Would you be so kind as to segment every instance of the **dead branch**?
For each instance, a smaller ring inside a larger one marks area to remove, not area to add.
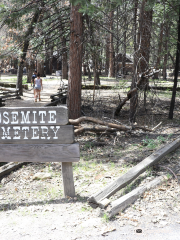
[[[169,167],[160,165],[161,168],[164,168],[169,170],[174,176],[178,183],[178,177],[176,175]]]
[[[142,74],[141,74],[140,78],[137,82],[136,84],[136,88],[131,89],[127,94],[127,97],[121,102],[119,104],[115,111],[114,115],[117,116],[118,116],[122,108],[128,100],[137,94],[138,89],[140,89],[142,85],[145,80],[146,79],[150,78],[150,77],[159,72],[159,70],[157,71],[152,71],[152,69],[148,69],[147,71]],[[147,88],[147,86],[144,87]]]
[[[115,116],[119,116],[118,115],[122,108],[129,99],[133,96],[135,96],[133,95],[137,92],[137,88],[135,88],[131,90],[127,93],[127,96],[123,101],[119,103],[118,107],[117,107],[115,112]]]
[[[145,131],[148,131],[152,132],[154,130],[152,129],[151,129],[144,127],[136,125],[135,127],[133,124],[132,129],[141,129]]]
[[[162,123],[161,121],[159,124],[155,126],[152,130],[154,130],[159,127]]]
[[[110,133],[118,131],[129,131],[133,129],[133,130],[137,129],[141,129],[145,131],[153,131],[150,129],[145,127],[134,125],[132,127],[120,124],[120,125],[112,123],[106,122],[96,118],[83,116],[77,119],[69,119],[69,122],[70,124],[75,126],[75,128],[74,132],[76,135],[80,134],[84,132],[89,132],[87,131],[99,133],[100,132],[105,132]],[[100,126],[92,127],[87,127],[77,126],[81,123],[85,121],[87,121],[102,125],[106,126],[104,127],[98,127]]]
[[[119,130],[114,128],[100,127],[79,127],[81,128],[77,129],[74,131],[75,135],[82,134],[80,133],[87,132],[96,132],[94,133],[106,132],[110,133],[118,131]]]
[[[115,128],[123,131],[127,131],[132,129],[133,128],[124,125],[120,125],[112,123],[110,123],[97,119],[98,118],[88,117],[84,116],[74,120],[75,119],[69,119],[69,123],[73,125],[79,125],[80,123],[84,121],[88,121],[102,125],[112,128]]]

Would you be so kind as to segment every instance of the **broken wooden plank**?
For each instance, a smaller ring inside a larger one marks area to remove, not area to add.
[[[145,186],[142,186],[135,189],[129,193],[112,202],[111,204],[111,208],[108,212],[109,217],[111,218],[118,213],[122,211],[126,208],[132,204],[140,197],[141,197],[144,192],[154,187],[155,187],[160,184],[166,180],[167,180],[167,177],[164,175],[155,179],[150,182]]]
[[[174,141],[170,143],[165,145],[165,146],[158,150],[154,153],[132,168],[125,174],[111,183],[103,189],[97,193],[91,196],[88,200],[90,202],[92,202],[98,204],[105,198],[108,198],[121,189],[127,185],[135,179],[149,167],[150,167],[155,164],[161,159],[169,153],[176,149],[176,148],[180,146],[180,138],[179,138]]]
[[[21,163],[17,162],[19,163],[14,163],[10,162],[10,163],[4,165],[0,167],[0,178],[7,174],[8,174],[13,171],[25,164],[26,163],[20,162]]]
[[[107,207],[110,203],[110,200],[106,198],[104,199],[100,202],[99,203],[99,207],[103,209]]]

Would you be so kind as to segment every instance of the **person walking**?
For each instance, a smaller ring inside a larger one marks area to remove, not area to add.
[[[37,76],[38,77],[34,79],[34,94],[35,102],[37,102],[37,99],[39,95],[39,101],[41,101],[41,97],[40,96],[41,90],[43,90],[42,79],[41,80],[40,75],[38,72]]]

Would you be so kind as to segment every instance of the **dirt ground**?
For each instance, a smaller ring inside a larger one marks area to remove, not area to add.
[[[160,112],[158,108],[151,110],[155,112],[153,121],[155,126],[162,120],[162,124],[155,131],[151,133],[138,130],[124,133],[119,131],[112,135],[103,134],[97,135],[93,133],[85,133],[76,137],[75,141],[80,143],[80,149],[81,155],[80,162],[73,165],[73,170],[76,193],[76,197],[72,198],[64,198],[63,193],[60,163],[30,163],[6,176],[0,180],[0,235],[2,240],[35,240],[42,239],[46,240],[105,239],[179,239],[180,227],[180,149],[178,149],[162,159],[158,165],[149,169],[125,188],[119,191],[110,198],[112,201],[129,192],[137,186],[141,186],[163,174],[167,174],[167,180],[161,185],[153,189],[148,191],[124,211],[120,213],[113,218],[109,220],[107,209],[103,210],[96,206],[88,203],[87,199],[108,184],[126,172],[132,167],[159,148],[164,145],[176,139],[180,135],[179,109],[179,105],[176,106],[175,113],[175,117],[173,121],[167,120],[167,114],[166,101],[159,103]],[[50,81],[44,81],[44,89],[41,97],[42,101],[35,103],[33,96],[33,90],[25,90],[21,100],[16,99],[6,100],[6,107],[16,107],[43,106],[50,101],[50,95],[56,93],[59,87],[59,80],[52,80]],[[100,112],[95,106],[88,105],[89,102],[83,99],[83,112],[88,115],[91,111],[91,116],[96,116],[104,111],[104,119],[109,120],[111,115],[111,104],[105,106]],[[118,121],[128,125],[127,112],[126,107],[122,112],[120,118],[111,120],[117,123]],[[142,115],[139,114],[137,121],[138,124],[143,121],[145,112],[141,111]],[[117,99],[112,97],[112,104],[117,104]],[[105,97],[110,93],[105,92]],[[171,237],[168,235],[171,230]],[[138,233],[139,228],[142,232]],[[148,119],[145,120],[148,125]]]

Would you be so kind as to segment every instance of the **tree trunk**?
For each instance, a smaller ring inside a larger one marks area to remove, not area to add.
[[[115,76],[114,65],[114,49],[113,38],[113,34],[110,33],[110,37],[109,52],[109,73],[108,77],[113,77]],[[109,15],[110,19],[110,31],[113,31],[113,23],[114,11],[111,11]]]
[[[37,9],[37,10],[34,15],[31,22],[25,35],[24,38],[25,39],[23,44],[22,53],[21,53],[18,65],[17,79],[16,88],[20,89],[19,90],[19,93],[22,97],[23,93],[22,85],[23,71],[24,64],[26,57],[27,51],[29,46],[30,36],[32,34],[35,27],[36,22],[37,23],[39,16],[40,15],[42,10]]]
[[[90,68],[88,63],[87,61],[87,66],[88,76],[88,80],[91,81],[92,79]]]
[[[124,24],[125,28],[123,35],[123,40],[124,38],[123,43],[123,47],[122,62],[122,74],[125,79],[126,71],[126,40],[127,36],[125,35],[127,35],[127,31],[126,29],[128,29],[127,23],[127,19],[126,12],[127,3],[125,0],[124,5],[124,10],[125,14],[124,19]]]
[[[169,33],[169,29],[168,22],[166,22],[165,29],[165,47],[164,45],[165,51],[164,57],[163,68],[163,79],[166,80],[167,78],[167,68],[168,54],[168,45]]]
[[[43,60],[38,60],[37,63],[37,71],[40,75],[42,78],[44,75],[44,64]]]
[[[170,108],[169,115],[169,119],[173,119],[173,114],[175,103],[176,92],[177,84],[178,76],[179,66],[180,50],[180,4],[179,7],[179,13],[178,28],[178,40],[177,45],[176,60],[175,70],[174,83],[172,95]]]
[[[94,84],[96,85],[100,85],[99,71],[98,70],[97,61],[95,58],[94,67]]]
[[[137,47],[137,40],[136,36],[137,32],[137,16],[138,0],[135,0],[134,3],[134,53],[135,51],[134,58],[133,75],[132,79],[131,90],[135,88],[136,87],[137,79],[137,70],[138,56],[136,55]],[[133,95],[133,96],[130,100],[130,112],[129,119],[130,123],[134,123],[135,121],[136,114],[136,110],[138,105],[138,92]]]
[[[31,83],[31,81],[33,73],[35,67],[34,64],[34,60],[32,59],[31,58],[29,62],[28,69],[27,82],[30,83]]]
[[[46,51],[45,55],[46,53],[45,60],[45,72],[47,75],[51,75],[50,68],[50,63],[49,65],[51,57],[51,53],[49,47],[50,47],[48,42],[48,38],[46,38],[45,41],[45,53]]]
[[[145,10],[145,5],[147,1],[148,0],[143,0],[141,6],[139,21],[138,35],[137,38],[137,46],[133,47],[137,49],[137,53],[134,57],[134,68],[135,74],[132,81],[132,86],[133,88],[135,84],[136,86],[137,78],[137,73],[141,73],[145,72],[148,68],[149,61],[150,45],[151,34],[152,18],[152,10],[146,11]],[[135,121],[135,115],[138,104],[138,95],[136,94],[132,99],[130,105],[130,122]],[[144,105],[146,108],[146,92],[148,88],[149,84],[149,79],[144,78],[144,81],[141,82],[141,86],[138,87],[141,87],[139,88],[144,90]],[[137,13],[135,8],[134,18],[135,18]]]
[[[79,11],[79,7],[78,5],[76,6],[71,6],[71,17],[70,15],[71,21],[70,45],[69,70],[68,92],[68,95],[67,102],[69,113],[69,118],[74,119],[75,119],[81,116],[81,91],[82,69],[82,40],[83,26],[82,15]]]
[[[47,75],[51,75],[52,73],[50,66],[51,59],[52,55],[51,57],[51,51],[48,49],[46,52],[45,67],[46,65],[46,73]]]
[[[162,46],[163,32],[164,25],[165,24],[161,23],[160,28],[160,33],[158,47],[157,59],[156,66],[156,70],[159,70],[160,66],[161,54],[162,50]],[[155,80],[156,79],[159,79],[158,74],[158,73],[154,75]]]
[[[68,79],[68,70],[67,55],[67,51],[66,42],[66,38],[64,37],[62,37],[62,45],[63,49],[62,54],[62,79]]]
[[[145,5],[147,1],[148,0],[143,0],[141,8],[141,14],[140,18],[141,25],[139,28],[139,35],[138,44],[140,49],[139,54],[139,72],[143,73],[144,72],[150,67],[148,65],[149,63],[150,46],[151,32],[152,20],[152,16],[153,10],[145,11]],[[147,84],[149,83],[144,83]]]
[[[53,45],[50,50],[50,54],[51,58],[50,56],[49,66],[50,74],[54,73],[53,72]]]
[[[23,63],[22,61],[18,64],[17,79],[16,88],[20,89],[19,90],[19,95],[21,95],[22,97],[23,93],[22,83],[23,75],[23,66],[24,68]]]
[[[109,70],[109,40],[110,42],[109,37],[109,33],[106,38],[106,50],[105,48],[106,53],[106,57],[105,68],[105,75],[108,76]]]

